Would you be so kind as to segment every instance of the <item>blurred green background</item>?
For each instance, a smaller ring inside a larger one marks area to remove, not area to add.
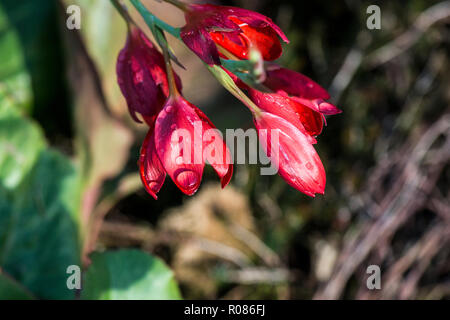
[[[285,31],[291,41],[279,63],[307,75],[329,90],[333,101],[345,112],[327,119],[328,123],[316,147],[328,174],[325,195],[312,199],[291,188],[278,176],[260,176],[257,165],[236,165],[232,183],[223,191],[212,169],[207,167],[199,193],[189,199],[167,178],[156,202],[145,192],[138,177],[137,162],[146,127],[132,122],[116,82],[115,61],[125,42],[127,28],[108,0],[2,0],[0,4],[0,299],[270,299],[445,299],[450,297],[450,208],[449,200],[450,116],[449,33],[450,1],[325,1],[261,0],[221,1],[216,3],[238,6],[268,15]],[[187,99],[201,108],[219,129],[253,127],[250,113],[218,84],[191,52],[169,37],[175,53],[188,70],[179,70]],[[142,2],[157,16],[175,26],[183,26],[183,14],[167,4],[146,0]],[[83,291],[67,289],[67,266],[81,266]],[[379,265],[382,273],[382,290],[367,290],[367,266]],[[67,7],[73,4],[81,7],[81,31],[66,28]],[[368,30],[366,7],[374,4],[381,8],[381,30]],[[131,9],[137,21],[143,20]]]

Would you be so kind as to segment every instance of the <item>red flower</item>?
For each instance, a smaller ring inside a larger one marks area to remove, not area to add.
[[[310,196],[314,196],[318,193],[323,194],[326,180],[325,172],[319,157],[314,149],[313,144],[317,143],[315,137],[321,133],[324,125],[325,114],[334,114],[342,112],[336,107],[325,101],[329,96],[325,89],[307,77],[299,73],[273,65],[267,72],[267,76],[264,85],[274,93],[268,93],[262,92],[249,87],[228,71],[227,72],[239,87],[246,90],[250,98],[263,113],[255,113],[255,123],[262,145],[274,164],[278,167],[280,176],[296,189]],[[279,130],[279,142],[272,142],[271,130]]]
[[[282,51],[278,36],[288,43],[288,39],[278,26],[274,24],[270,18],[252,11],[234,7],[210,5],[211,4],[199,5],[192,4],[187,6],[187,10],[185,14],[186,24],[181,30],[180,35],[185,44],[205,62],[210,65],[220,65],[219,53],[216,44],[221,46],[239,58],[246,59],[250,47],[253,46],[261,52],[264,59],[269,61],[277,59],[281,55]]]
[[[323,117],[321,113],[317,112],[286,96],[274,93],[265,93],[252,89],[248,89],[249,96],[254,103],[263,111],[276,115],[288,121],[302,131],[310,136],[317,136],[322,132],[323,126]]]
[[[196,107],[180,96],[170,97],[155,120],[155,127],[150,129],[141,150],[140,167],[141,178],[148,192],[156,199],[156,194],[161,188],[167,173],[182,192],[188,195],[194,194],[199,188],[206,160],[211,164],[221,179],[223,188],[230,182],[233,170],[230,153],[220,134],[205,115]]]
[[[319,157],[311,143],[311,137],[305,132],[281,117],[270,113],[263,112],[255,118],[255,125],[258,131],[260,141],[266,153],[271,160],[272,164],[277,166],[279,175],[290,185],[300,191],[310,196],[314,197],[316,193],[323,194],[326,181],[326,176],[323,166]],[[278,130],[278,141],[273,140],[274,130]]]
[[[330,98],[328,92],[308,77],[300,73],[274,65],[267,70],[267,77],[264,83],[265,86],[280,95],[287,96],[303,105],[308,107],[315,111],[319,112],[326,115],[333,115],[343,112],[333,105],[325,101]]]
[[[163,56],[141,30],[131,24],[125,46],[119,54],[116,68],[118,83],[123,94],[126,99],[129,111],[133,119],[138,122],[142,122],[136,117],[136,112],[141,114],[145,120],[151,124],[154,119],[162,107],[169,94],[169,89]],[[177,86],[181,89],[181,82],[176,75]]]

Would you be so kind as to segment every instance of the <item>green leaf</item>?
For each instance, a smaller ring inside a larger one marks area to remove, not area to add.
[[[261,112],[258,106],[256,106],[250,98],[238,87],[230,76],[221,67],[216,65],[212,66],[205,64],[208,69],[221,84],[221,85],[237,98],[243,103],[257,116]]]
[[[3,274],[0,269],[0,300],[28,300],[33,299],[32,295],[23,288],[16,282],[12,279]]]
[[[66,85],[66,76],[61,35],[62,31],[59,15],[62,8],[58,1],[12,0],[1,0],[0,6],[0,100],[2,96],[7,97],[7,101],[12,101],[15,108],[19,107],[22,111],[32,115],[40,124],[50,138],[56,135],[70,138],[72,136],[71,115],[70,108],[63,107],[69,105],[69,92]],[[0,109],[2,108],[3,101],[0,101]]]
[[[131,299],[143,300],[166,299],[181,299],[180,293],[172,272],[161,260],[157,258],[138,250],[122,250],[113,252],[95,253],[92,256],[92,262],[85,275],[81,297],[84,299],[100,299],[104,300]]]
[[[66,270],[69,265],[80,265],[80,251],[77,216],[79,210],[80,194],[80,179],[74,166],[63,156],[57,152],[45,150],[41,152],[31,172],[15,192],[4,193],[0,198],[0,266],[9,274],[37,297],[47,299],[69,299],[74,297],[74,292],[68,289],[66,285],[67,275]]]
[[[80,201],[81,180],[77,168],[65,157],[57,152],[45,149],[45,142],[42,133],[37,126],[30,121],[16,116],[0,117],[0,267],[25,288],[39,298],[54,299],[74,298],[74,292],[66,288],[66,270],[69,265],[80,264],[80,251],[78,229],[78,216]]]
[[[22,47],[17,33],[15,29],[11,27],[7,16],[0,6],[0,113],[4,113],[6,109],[10,109],[13,105],[23,111],[30,109],[31,105],[32,97],[31,80],[26,67]]]
[[[42,132],[28,121],[19,117],[11,116],[1,117],[2,112],[0,111],[0,184],[4,187],[11,190],[17,187],[31,169],[37,158],[40,152],[44,148],[45,144]]]
[[[24,292],[29,296],[46,299],[68,299],[76,297],[74,291],[67,288],[66,281],[68,276],[66,272],[68,265],[80,265],[80,242],[79,219],[81,192],[80,170],[66,157],[55,151],[48,149],[41,128],[22,116],[31,111],[48,132],[53,132],[52,126],[58,126],[55,132],[71,131],[67,121],[70,110],[66,99],[63,62],[57,17],[59,6],[55,1],[38,2],[31,0],[18,1],[12,0],[1,0],[0,5],[0,298],[20,298]]]

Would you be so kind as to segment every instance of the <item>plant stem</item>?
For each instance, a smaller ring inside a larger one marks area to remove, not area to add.
[[[180,32],[178,28],[174,28],[158,18],[154,15],[138,0],[130,0],[133,5],[136,9],[140,13],[147,25],[152,29],[152,25],[155,25],[177,38],[180,38]]]
[[[162,46],[163,54],[165,62],[167,76],[169,87],[169,95],[171,98],[175,98],[181,95],[179,91],[178,90],[171,61],[169,50],[167,46]]]
[[[128,26],[131,22],[131,24],[135,24],[133,20],[129,14],[127,7],[123,4],[121,0],[111,0],[111,2],[115,8],[125,21],[126,21],[127,25]]]

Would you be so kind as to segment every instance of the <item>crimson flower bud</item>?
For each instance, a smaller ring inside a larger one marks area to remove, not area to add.
[[[157,50],[153,44],[139,28],[131,25],[127,36],[127,40],[125,45],[118,57],[116,69],[117,77],[119,86],[127,102],[128,108],[131,115],[134,120],[140,123],[136,113],[140,113],[147,122],[151,123],[161,109],[169,94],[169,88],[163,55]],[[176,76],[177,87],[181,89],[181,80]]]
[[[269,93],[256,90],[250,87],[229,71],[225,70],[239,87],[247,91],[251,100],[258,108],[260,112],[255,112],[255,125],[258,131],[260,141],[272,163],[277,166],[279,175],[296,189],[310,196],[315,196],[316,192],[323,195],[326,181],[325,171],[318,155],[312,146],[317,143],[315,137],[321,133],[323,128],[326,114],[336,114],[342,112],[337,107],[325,101],[329,96],[325,89],[307,77],[299,73],[273,65],[267,71],[267,75],[264,86],[274,92]],[[279,141],[272,141],[272,130],[278,130]]]
[[[141,150],[140,167],[141,178],[148,192],[156,199],[156,194],[160,189],[167,173],[182,192],[188,195],[193,195],[198,189],[201,182],[205,161],[209,162],[221,179],[222,187],[226,186],[232,177],[233,167],[230,153],[220,134],[206,116],[198,108],[187,101],[182,97],[178,95],[174,97],[169,97],[156,119],[154,127],[150,129]]]
[[[277,66],[272,66],[267,71],[267,76],[264,85],[268,88],[277,93],[289,97],[313,110],[326,115],[332,115],[341,113],[342,111],[330,103],[325,101],[330,98],[328,92],[315,82],[303,74],[284,68]]]
[[[282,54],[282,49],[278,36],[282,38],[285,42],[289,42],[287,38],[280,28],[269,18],[261,14],[248,10],[234,7],[205,4],[204,5],[192,4],[188,6],[185,14],[186,24],[181,30],[180,36],[187,46],[195,53],[206,63],[210,65],[220,65],[219,53],[216,44],[221,46],[240,59],[246,59],[251,46],[257,49],[262,53],[263,59],[269,61],[277,59]]]
[[[270,113],[262,112],[255,119],[255,127],[257,128],[260,141],[267,155],[271,160],[272,164],[278,167],[278,173],[288,184],[307,195],[314,197],[316,193],[323,194],[326,182],[325,170],[319,157],[311,143],[310,136],[298,128],[288,121],[276,115]],[[273,141],[273,130],[278,131],[277,140]]]

